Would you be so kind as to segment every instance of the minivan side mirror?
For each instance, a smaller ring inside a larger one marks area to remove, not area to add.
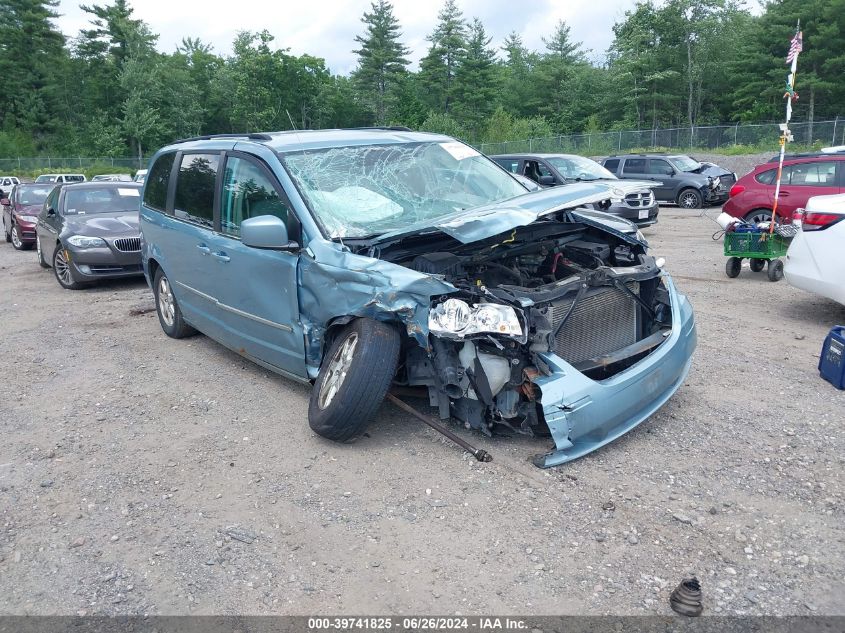
[[[245,220],[240,225],[242,243],[247,246],[260,249],[286,251],[294,251],[300,248],[299,243],[289,240],[286,224],[282,219],[271,215],[263,215]]]

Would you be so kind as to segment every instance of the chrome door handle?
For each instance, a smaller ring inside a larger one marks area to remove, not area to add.
[[[224,253],[226,252],[219,251],[221,252],[212,253],[211,255],[215,258],[222,262],[227,262],[231,261],[229,256]]]
[[[197,248],[202,254],[207,255],[211,253],[210,249],[207,245],[203,244],[199,244],[198,243]]]

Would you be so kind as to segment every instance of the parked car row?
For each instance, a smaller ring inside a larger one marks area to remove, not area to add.
[[[314,385],[308,415],[312,430],[329,439],[345,441],[362,434],[392,384],[422,391],[443,418],[453,417],[481,433],[506,432],[549,438],[553,445],[533,458],[537,467],[555,466],[595,450],[637,426],[662,406],[683,383],[697,341],[692,307],[652,255],[634,223],[599,210],[645,192],[642,183],[614,179],[596,165],[597,178],[579,176],[587,166],[578,164],[575,180],[552,188],[533,186],[470,147],[447,136],[392,129],[302,131],[198,138],[169,144],[154,156],[143,187],[123,182],[59,183],[47,193],[34,225],[38,262],[52,268],[61,287],[73,289],[106,276],[143,273],[152,289],[163,333],[178,340],[199,331],[274,372]]]

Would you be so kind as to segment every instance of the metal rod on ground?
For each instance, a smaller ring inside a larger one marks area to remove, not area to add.
[[[475,457],[479,462],[488,462],[492,461],[492,456],[482,449],[477,449],[448,429],[415,409],[391,393],[387,393],[387,399],[404,411],[414,416],[464,449]]]

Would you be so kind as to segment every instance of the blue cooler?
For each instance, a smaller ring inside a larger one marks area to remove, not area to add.
[[[845,326],[834,326],[826,338],[823,344],[819,365],[819,370],[822,377],[841,390],[845,389]]]

